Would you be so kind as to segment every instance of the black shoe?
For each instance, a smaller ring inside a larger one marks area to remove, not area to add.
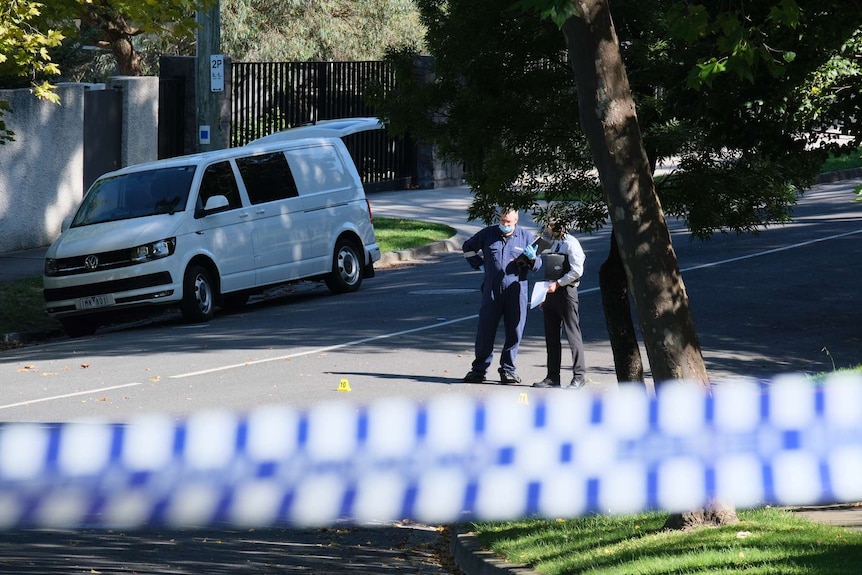
[[[499,369],[500,378],[500,382],[504,384],[512,384],[521,383],[521,379],[518,375],[513,372],[503,369]]]
[[[485,381],[485,374],[472,370],[466,374],[462,380],[462,382],[467,383],[481,383]]]
[[[586,384],[586,379],[581,376],[575,376],[571,381],[571,383],[564,389],[571,389],[571,390],[583,388]]]
[[[561,384],[549,378],[546,378],[538,382],[533,383],[531,387],[542,388],[557,388],[561,387]]]

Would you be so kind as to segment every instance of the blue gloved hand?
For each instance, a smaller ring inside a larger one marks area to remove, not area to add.
[[[537,256],[537,252],[536,247],[532,246],[533,245],[529,245],[524,248],[523,252],[526,257],[530,260],[535,260]]]

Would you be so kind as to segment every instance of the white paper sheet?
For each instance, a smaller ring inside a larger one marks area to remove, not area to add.
[[[548,281],[537,281],[534,285],[530,305],[531,310],[544,302],[550,282]]]

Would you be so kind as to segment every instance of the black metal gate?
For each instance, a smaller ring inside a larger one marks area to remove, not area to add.
[[[122,94],[116,90],[89,90],[84,92],[83,135],[83,188],[85,192],[98,177],[108,172],[119,168],[121,160],[121,148]]]
[[[186,154],[184,141],[186,128],[185,107],[185,79],[181,77],[160,77],[159,82],[158,138],[158,159],[169,158]]]
[[[232,63],[231,146],[241,146],[257,138],[289,128],[313,123],[321,120],[375,115],[373,109],[365,100],[365,93],[372,81],[386,91],[392,89],[394,82],[394,71],[384,62],[376,61],[358,62],[290,62]],[[391,138],[382,130],[351,135],[344,140],[358,168],[363,181],[369,191],[384,189],[402,189],[414,185],[416,180],[416,155],[414,143],[407,137]]]

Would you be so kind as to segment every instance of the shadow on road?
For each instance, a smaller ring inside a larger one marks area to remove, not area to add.
[[[407,525],[391,527],[330,528],[303,530],[278,529],[162,531],[78,530],[19,530],[0,533],[0,573],[41,575],[77,573],[97,574],[243,574],[299,572],[321,574],[351,573],[356,574],[379,574],[409,572],[419,574],[436,574],[451,573],[440,564],[447,562],[448,550],[442,530],[424,526]]]

